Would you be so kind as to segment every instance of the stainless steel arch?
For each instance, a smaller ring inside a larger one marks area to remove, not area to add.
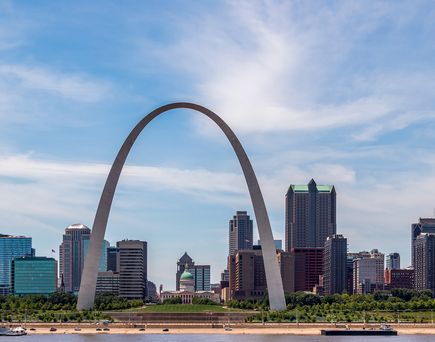
[[[214,121],[222,130],[230,142],[236,154],[242,168],[248,187],[256,218],[262,248],[270,305],[272,310],[284,310],[286,306],[281,275],[276,255],[274,242],[270,224],[264,200],[255,174],[247,155],[237,137],[230,128],[217,114],[202,106],[192,103],[181,102],[165,105],[156,109],[143,118],[130,133],[120,149],[112,166],[103,190],[95,217],[91,236],[82,276],[77,306],[78,310],[87,310],[92,308],[94,303],[99,259],[112,202],[118,181],[123,167],[130,150],[136,139],[148,123],[161,114],[172,109],[192,109],[202,113]]]

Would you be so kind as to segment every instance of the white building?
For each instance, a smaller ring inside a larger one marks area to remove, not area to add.
[[[160,300],[162,303],[166,300],[180,297],[183,304],[192,304],[193,298],[202,298],[211,300],[217,303],[220,303],[219,295],[209,291],[195,291],[195,281],[193,275],[186,269],[182,274],[180,278],[180,291],[165,291],[160,293]]]

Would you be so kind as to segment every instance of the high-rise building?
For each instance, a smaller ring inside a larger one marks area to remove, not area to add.
[[[253,246],[253,249],[235,251],[235,254],[228,257],[229,275],[229,282],[221,281],[222,289],[228,288],[228,294],[224,295],[226,301],[230,299],[261,298],[266,294],[267,288],[266,276],[264,266],[262,251],[260,246]],[[293,257],[290,253],[285,252],[281,250],[277,250],[277,258],[278,260],[285,292],[293,292],[294,286],[294,282],[291,277],[292,267],[294,266]]]
[[[287,252],[285,252],[281,249],[277,249],[277,253],[278,263],[280,268],[283,285],[284,291],[285,293],[289,293],[294,292],[294,280],[292,276],[292,272],[294,269],[294,254]]]
[[[107,248],[107,271],[118,272],[119,270],[119,251],[117,247],[112,246]]]
[[[0,234],[0,295],[7,295],[12,291],[11,287],[12,283],[11,273],[12,267],[12,262],[14,258],[26,256],[30,256],[34,255],[32,248],[32,239],[29,237]]]
[[[414,254],[414,247],[416,239],[420,234],[425,233],[431,233],[435,234],[435,218],[419,218],[418,222],[411,225],[411,258],[412,266],[415,266]]]
[[[100,256],[98,272],[106,272],[107,270],[107,253],[109,246],[110,248],[110,244],[107,240],[103,240],[102,245]],[[84,254],[85,260],[87,255],[88,247],[90,240],[84,240]]]
[[[157,288],[155,284],[156,283],[150,282],[152,281],[147,281],[148,295],[148,300],[152,302],[156,302],[158,299],[157,292]]]
[[[328,295],[337,293],[341,293],[346,290],[346,270],[347,248],[347,239],[340,235],[333,235],[328,237],[325,243],[323,259],[323,288],[324,294]]]
[[[347,253],[346,262],[346,290],[348,294],[353,294],[353,261],[357,258],[359,257],[359,253]]]
[[[362,252],[358,253],[358,257],[353,261],[353,293],[361,294],[364,293],[371,293],[376,289],[381,290],[383,289],[384,281],[384,254],[379,252],[376,248],[370,252]]]
[[[415,243],[415,253],[414,257],[415,259],[414,272],[415,290],[423,290],[427,289],[432,291],[432,294],[435,294],[435,234],[429,233],[422,233],[417,236]]]
[[[283,249],[282,246],[282,240],[275,240],[274,239],[275,247],[277,250],[281,250]],[[261,245],[261,241],[259,239],[257,242],[257,245]]]
[[[63,236],[63,240],[59,248],[59,271],[60,275],[63,280],[66,292],[78,292],[80,288],[81,276],[84,265],[85,253],[85,241],[90,239],[91,230],[86,226],[82,224],[73,224],[66,228]]]
[[[252,249],[253,243],[253,222],[250,218],[246,211],[237,211],[235,216],[233,216],[233,219],[229,221],[229,255],[233,254],[238,250],[243,250]]]
[[[294,269],[292,270],[292,274],[294,281],[294,291],[312,291],[315,286],[319,283],[319,276],[321,276],[323,272],[323,248],[294,248],[290,251],[294,258]]]
[[[42,295],[54,293],[57,289],[57,262],[54,258],[38,257],[33,257],[30,256],[26,257],[21,257],[15,258],[12,262],[12,286],[14,294],[19,295],[23,295],[42,294]]]
[[[131,240],[125,240],[117,242],[117,247],[119,251],[119,296],[129,299],[141,299],[145,300],[147,296],[147,241]]]
[[[384,276],[385,280],[386,289],[388,290],[401,288],[414,289],[414,269],[394,269],[386,268]]]
[[[265,295],[267,286],[262,254],[260,249],[255,250],[251,249],[239,250],[235,251],[235,254],[229,256],[228,260],[230,280],[229,282],[230,288],[230,295],[232,299],[256,298],[260,298]]]
[[[327,237],[336,233],[336,194],[334,186],[330,185],[319,185],[312,179],[308,185],[290,185],[286,195],[286,202],[285,206],[286,214],[285,220],[286,224],[285,231],[285,250],[289,251],[293,248],[323,248],[325,242]]]
[[[195,291],[211,291],[210,276],[211,278],[210,271],[210,265],[195,265],[194,267],[189,269],[194,278],[194,280],[195,288],[194,286]]]
[[[399,253],[394,252],[396,253],[391,253],[386,256],[386,269],[391,269],[389,270],[396,269],[400,269],[400,257]]]
[[[104,272],[98,272],[97,278],[96,289],[96,294],[112,294],[116,296],[120,295],[119,294],[119,280],[120,276],[118,272],[108,271]]]

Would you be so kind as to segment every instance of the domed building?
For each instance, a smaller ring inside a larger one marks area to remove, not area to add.
[[[194,292],[194,278],[192,274],[186,269],[182,274],[180,278],[180,291],[183,291]]]
[[[195,291],[195,281],[194,277],[190,271],[186,267],[184,271],[180,277],[180,291],[165,291],[160,293],[160,300],[162,303],[166,300],[175,298],[180,297],[183,304],[192,304],[193,298],[203,298],[211,300],[218,303],[220,302],[219,296],[213,292],[207,291]]]

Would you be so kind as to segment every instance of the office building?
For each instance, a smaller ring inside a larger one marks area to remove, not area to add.
[[[289,251],[293,248],[323,248],[327,237],[336,234],[336,194],[334,186],[330,185],[319,185],[312,179],[308,185],[291,185],[287,192],[285,202],[285,250]]]
[[[435,234],[435,218],[419,218],[418,222],[411,225],[411,258],[412,266],[416,265],[415,264],[414,255],[414,250],[416,238],[421,234],[424,233],[430,233]]]
[[[346,292],[349,294],[353,294],[353,285],[354,287],[353,280],[353,261],[357,258],[359,257],[359,253],[347,253],[346,262]]]
[[[66,228],[63,236],[63,240],[59,248],[59,272],[62,279],[63,277],[64,287],[66,292],[78,292],[80,288],[81,276],[84,265],[85,253],[85,241],[90,239],[91,230],[86,226],[82,224],[73,224]]]
[[[384,254],[379,252],[376,248],[370,252],[359,252],[357,257],[353,260],[353,293],[360,294],[373,292],[375,290],[382,290],[384,283]]]
[[[107,248],[107,271],[118,272],[119,270],[119,251],[117,247],[111,246]]]
[[[32,238],[29,237],[0,234],[0,295],[6,295],[12,292],[12,277],[11,279],[12,262],[14,258],[26,256],[32,256],[34,253],[32,249]]]
[[[119,289],[120,277],[119,273],[111,271],[107,271],[103,272],[98,272],[97,279],[96,290],[96,294],[111,294],[117,296],[119,295]]]
[[[229,255],[233,254],[238,250],[243,250],[252,249],[253,243],[253,222],[250,218],[246,211],[237,211],[235,216],[233,216],[233,219],[229,221]]]
[[[107,256],[108,248],[110,247],[110,243],[108,241],[104,240],[103,239],[100,255],[99,265],[98,272],[106,272],[107,270]],[[91,240],[84,240],[84,256],[86,260],[89,242]]]
[[[294,269],[294,258],[293,253],[285,252],[281,249],[277,249],[277,253],[278,263],[280,268],[283,285],[285,293],[289,293],[294,292],[294,280],[292,276],[292,272]]]
[[[323,248],[294,248],[290,251],[294,259],[294,268],[292,271],[292,276],[294,280],[294,291],[312,291],[315,286],[319,284],[319,278],[323,273]]]
[[[58,267],[57,262],[54,258],[38,257],[33,257],[29,256],[27,257],[16,257],[12,262],[12,283],[13,293],[17,295],[47,295],[56,292],[57,288],[57,269]]]
[[[274,239],[275,247],[277,250],[281,250],[283,249],[282,246],[282,240],[275,240]],[[259,239],[257,242],[257,245],[261,245],[261,241]]]
[[[386,256],[386,269],[400,269],[400,257],[399,253],[391,253]]]
[[[386,290],[397,289],[399,288],[414,289],[414,269],[395,269],[387,268],[384,275],[385,281]]]
[[[151,282],[152,281],[147,281],[148,296],[148,300],[152,302],[156,302],[158,299],[157,291],[157,287],[156,287],[155,283]]]
[[[415,259],[414,272],[415,290],[423,290],[427,289],[431,291],[435,296],[435,234],[429,233],[422,233],[417,236],[415,243],[415,253],[414,257]]]
[[[195,291],[211,291],[210,276],[211,278],[210,271],[210,265],[194,265],[194,267],[189,269],[189,270],[193,275],[195,283],[194,287]]]
[[[267,286],[263,260],[261,249],[248,249],[246,250],[238,250],[232,255],[228,256],[228,263],[230,280],[229,283],[231,299],[261,298],[265,295]]]
[[[131,240],[125,240],[117,242],[117,247],[119,250],[119,296],[129,299],[140,299],[145,300],[147,296],[147,241]]]
[[[325,243],[323,259],[323,291],[325,295],[329,295],[337,293],[342,293],[346,291],[346,270],[347,248],[347,239],[340,235],[333,235],[328,237]]]

